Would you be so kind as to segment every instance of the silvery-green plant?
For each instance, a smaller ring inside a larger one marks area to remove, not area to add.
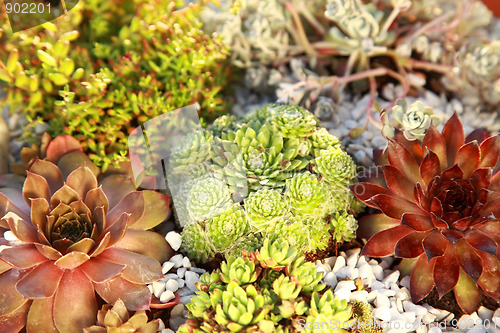
[[[196,284],[198,291],[187,306],[188,311],[186,323],[179,328],[179,333],[243,332],[289,333],[304,329],[302,323],[320,318],[322,314],[326,320],[337,320],[339,325],[351,325],[358,318],[347,301],[335,298],[331,289],[321,282],[322,273],[317,271],[314,263],[305,261],[303,256],[297,256],[297,250],[285,244],[270,243],[256,253],[252,252],[247,256],[237,258],[229,257],[227,263],[223,262],[220,269],[204,274]],[[270,267],[268,262],[283,263],[284,259],[287,263],[287,268],[276,270],[276,266]],[[258,254],[268,251],[268,255],[263,257]],[[361,328],[360,332],[372,332]]]
[[[465,104],[474,106],[481,105],[484,109],[495,112],[500,104],[500,72],[499,68],[500,60],[500,41],[494,40],[489,42],[486,42],[463,49],[456,58],[453,69],[443,81],[448,89],[456,93]]]
[[[333,232],[333,236],[336,241],[339,242],[343,240],[346,241],[350,241],[356,237],[356,231],[358,227],[357,221],[354,216],[343,212],[342,214],[338,213],[331,217],[330,222]]]
[[[239,255],[241,250],[252,251],[259,247],[266,238],[274,240],[287,239],[303,253],[324,249],[332,236],[330,218],[336,214],[353,213],[353,197],[347,189],[347,185],[355,181],[356,176],[355,165],[352,159],[342,148],[338,139],[319,126],[317,119],[308,110],[295,106],[270,104],[259,109],[253,114],[238,120],[227,117],[207,127],[209,133],[190,134],[191,138],[181,140],[179,154],[173,154],[174,169],[190,171],[185,184],[181,184],[180,199],[175,201],[176,214],[182,227],[189,226],[182,246],[188,254],[197,254],[207,245],[207,255],[193,256],[195,260],[206,261],[217,253]],[[198,147],[201,152],[194,152],[191,159],[186,151]],[[342,224],[337,235],[349,235]],[[191,180],[195,170],[203,175]],[[191,227],[189,223],[197,223],[199,227]],[[227,124],[230,128],[222,129],[222,124]],[[342,242],[342,237],[336,236],[337,242]],[[202,240],[202,244],[195,244],[196,240]],[[194,165],[202,165],[199,169]]]
[[[417,140],[421,140],[431,125],[438,126],[440,122],[439,117],[435,116],[432,108],[424,106],[423,102],[417,101],[412,104],[408,107],[406,100],[400,100],[392,109],[394,116],[405,136],[409,141]]]

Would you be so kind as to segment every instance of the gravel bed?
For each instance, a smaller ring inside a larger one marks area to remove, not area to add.
[[[339,257],[332,257],[316,262],[317,270],[323,273],[323,282],[334,289],[334,296],[351,301],[366,301],[372,306],[375,324],[386,332],[393,333],[415,332],[420,333],[458,332],[479,333],[500,333],[500,308],[495,312],[484,307],[480,307],[477,312],[457,318],[451,313],[445,310],[435,308],[426,304],[420,305],[412,303],[409,288],[410,276],[401,277],[399,271],[390,269],[394,259],[391,257],[383,258],[381,262],[364,256],[360,256],[360,248],[340,253]],[[355,280],[361,278],[364,288],[357,291]]]

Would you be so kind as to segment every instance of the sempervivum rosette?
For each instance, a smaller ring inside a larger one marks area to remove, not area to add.
[[[168,197],[152,191],[136,191],[132,180],[126,175],[115,174],[98,181],[94,173],[97,169],[87,160],[83,166],[79,166],[85,157],[78,148],[70,149],[74,139],[62,137],[55,140],[48,146],[46,160],[35,160],[30,166],[22,191],[11,188],[1,188],[0,201],[1,214],[0,227],[7,230],[0,239],[0,300],[0,325],[4,332],[17,332],[26,325],[27,332],[79,332],[95,323],[98,307],[97,293],[105,301],[112,304],[121,298],[129,311],[149,310],[152,295],[146,285],[162,277],[160,264],[171,256],[172,251],[161,235],[147,230],[161,223],[168,215]]]
[[[482,141],[466,140],[461,122],[455,114],[445,125],[442,134],[431,124],[422,141],[408,141],[401,132],[396,133],[395,140],[390,140],[387,151],[388,163],[383,169],[387,188],[368,183],[358,184],[352,187],[354,194],[368,206],[379,209],[381,213],[368,216],[360,220],[359,236],[367,238],[373,235],[363,249],[364,254],[377,257],[392,255],[413,259],[414,265],[410,289],[414,302],[421,300],[436,286],[440,296],[452,290],[461,308],[467,312],[473,312],[478,306],[482,290],[486,295],[500,301],[500,270],[498,245],[500,241],[500,167],[496,167],[500,152],[500,136],[489,137]]]

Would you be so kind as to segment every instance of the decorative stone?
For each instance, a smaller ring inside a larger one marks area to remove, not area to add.
[[[164,263],[163,262],[162,268],[162,272],[164,275],[168,273],[169,272],[172,267],[173,269],[174,263],[169,261],[168,261]]]
[[[152,283],[153,294],[156,296],[154,297],[160,298],[161,294],[165,291],[165,281],[159,280],[160,281],[156,281]]]
[[[174,292],[170,291],[171,290],[167,290],[163,292],[160,297],[160,302],[165,303],[166,303],[174,299],[175,297],[175,296]]]
[[[174,263],[174,268],[178,268],[182,266],[182,262],[183,258],[182,254],[177,254],[170,258],[170,262]]]
[[[328,272],[324,277],[324,281],[327,285],[331,287],[335,287],[337,284],[337,278],[334,272]]]
[[[373,314],[374,318],[379,319],[383,321],[389,322],[391,319],[391,313],[390,308],[386,307],[378,307],[373,310]]]
[[[179,250],[180,247],[182,242],[182,238],[180,234],[174,231],[169,231],[165,237],[166,240],[172,248],[175,251]]]
[[[198,291],[197,290],[195,283],[199,281],[199,275],[191,271],[187,271],[185,275],[185,282],[187,287],[194,292]]]
[[[175,292],[179,289],[179,284],[177,280],[173,279],[169,280],[165,283],[165,289],[170,291]]]
[[[185,267],[181,267],[177,269],[177,275],[179,278],[183,278],[184,277],[187,270]]]

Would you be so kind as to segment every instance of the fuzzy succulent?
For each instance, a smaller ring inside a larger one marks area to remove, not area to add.
[[[333,236],[336,241],[339,242],[342,240],[346,241],[350,241],[356,237],[356,232],[358,227],[358,223],[354,216],[346,213],[345,211],[341,213],[337,213],[333,216],[330,219],[331,226],[333,231]]]
[[[0,33],[0,81],[5,82],[8,92],[0,104],[10,106],[12,113],[24,113],[31,121],[24,131],[24,137],[33,142],[37,140],[38,125],[44,122],[49,124],[48,131],[55,136],[63,134],[74,135],[93,161],[104,170],[111,164],[124,158],[127,153],[127,136],[134,127],[166,112],[197,102],[201,104],[201,115],[209,121],[225,112],[226,103],[221,95],[222,87],[226,86],[229,77],[228,50],[219,36],[205,34],[202,30],[199,15],[205,1],[189,7],[183,1],[163,0],[121,0],[104,3],[92,0],[79,4],[65,15],[56,20],[30,30],[13,33],[6,27]]]
[[[376,257],[395,255],[412,261],[414,266],[410,282],[410,291],[414,301],[422,300],[435,286],[440,296],[453,290],[458,303],[463,310],[469,313],[476,310],[482,293],[500,301],[500,278],[499,251],[500,233],[498,220],[500,216],[500,169],[498,162],[500,151],[500,136],[482,136],[478,139],[466,138],[460,119],[455,113],[445,125],[441,134],[432,124],[422,140],[408,141],[400,131],[396,133],[394,140],[390,140],[387,150],[387,161],[383,169],[386,188],[368,182],[352,186],[353,193],[368,206],[382,211],[361,219],[358,234],[364,238],[370,238],[363,250],[364,254]]]
[[[230,121],[231,126],[223,131],[218,123],[208,126],[209,133],[193,135],[198,139],[188,140],[187,149],[179,149],[182,156],[192,156],[185,152],[193,149],[192,158],[183,158],[184,163],[176,164],[182,170],[188,161],[199,162],[206,166],[201,175],[186,182],[179,198],[173,195],[174,203],[179,223],[184,228],[182,248],[199,261],[206,261],[217,253],[239,255],[241,250],[253,251],[262,246],[262,241],[267,238],[273,240],[286,238],[303,253],[325,248],[330,240],[330,218],[337,214],[352,213],[355,205],[347,184],[353,182],[356,176],[354,161],[340,146],[338,139],[319,126],[315,117],[303,108],[286,105],[270,104],[256,110],[254,114],[236,121],[228,118],[221,120],[222,125]],[[335,239],[342,243],[344,235],[349,238],[355,223],[348,226],[340,224]],[[195,221],[198,226],[190,226]]]
[[[280,249],[265,257],[258,255],[269,250],[264,248],[247,256],[236,258],[229,258],[227,263],[223,263],[221,268],[212,273],[203,275],[197,284],[198,292],[187,306],[189,313],[185,324],[179,328],[179,333],[198,332],[244,332],[283,333],[292,332],[305,328],[300,324],[311,318],[318,318],[320,311],[329,320],[333,319],[338,320],[340,325],[349,325],[353,312],[347,302],[335,299],[331,290],[321,283],[322,273],[317,272],[314,263],[304,261],[304,257],[296,256],[297,250],[286,245],[272,243],[265,246],[271,248]],[[283,263],[287,262],[287,269],[276,270],[276,265],[269,265],[270,261]],[[227,278],[233,267],[235,271],[231,279]],[[287,253],[285,262],[283,255]]]
[[[172,250],[161,235],[147,230],[153,228],[164,220],[168,213],[169,201],[167,196],[151,191],[137,191],[130,177],[125,174],[102,175],[97,179],[99,169],[83,154],[77,139],[61,135],[48,145],[45,159],[36,159],[30,166],[22,188],[3,188],[0,197],[2,204],[0,227],[3,235],[0,239],[0,278],[2,282],[0,316],[1,328],[14,333],[26,326],[27,332],[76,332],[95,323],[98,307],[98,296],[111,305],[121,299],[129,311],[148,310],[152,296],[146,285],[162,277],[160,263],[172,256]]]
[[[275,223],[277,219],[283,218],[289,211],[289,203],[281,193],[279,190],[267,188],[263,188],[249,194],[249,195],[245,200],[245,207],[252,228],[257,231],[264,231]]]
[[[126,333],[124,332],[133,333],[157,333],[160,326],[160,319],[157,319],[150,321],[145,311],[144,310],[138,311],[131,316],[124,303],[120,298],[112,306],[108,304],[103,305],[102,309],[98,311],[97,319],[97,325],[94,325],[83,330],[84,333]]]

